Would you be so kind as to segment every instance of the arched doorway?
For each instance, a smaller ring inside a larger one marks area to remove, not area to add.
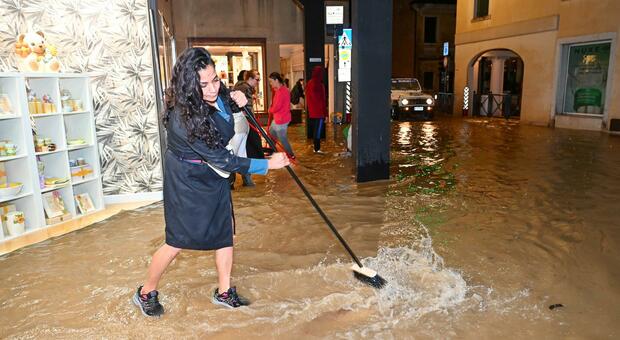
[[[494,49],[479,54],[471,60],[469,67],[469,77],[468,81],[470,89],[474,92],[472,110],[473,115],[501,117],[520,117],[522,86],[523,82],[524,64],[520,56],[511,50],[503,49]]]

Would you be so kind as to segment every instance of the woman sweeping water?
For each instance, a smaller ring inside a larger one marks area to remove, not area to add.
[[[133,300],[145,316],[161,316],[165,310],[159,302],[157,286],[165,269],[182,249],[215,250],[215,262],[218,275],[218,285],[213,294],[213,303],[233,308],[249,303],[237,294],[236,288],[230,284],[233,261],[233,224],[231,192],[227,176],[230,172],[264,174],[270,169],[278,169],[290,164],[284,153],[276,153],[269,159],[254,159],[239,157],[232,153],[227,145],[234,134],[233,110],[246,105],[247,100],[244,94],[238,91],[229,92],[221,83],[215,69],[214,61],[205,48],[190,48],[182,54],[173,69],[171,87],[166,91],[167,99],[164,121],[167,132],[168,149],[165,154],[164,194],[165,244],[154,253],[149,269],[146,282],[136,290]]]

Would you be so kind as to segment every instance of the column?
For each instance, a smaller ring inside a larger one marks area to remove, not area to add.
[[[505,57],[491,57],[492,64],[490,89],[493,94],[499,94],[503,93],[504,68],[504,64],[506,59]]]
[[[501,113],[501,109],[503,101],[503,97],[497,95],[503,94],[504,69],[505,57],[491,57],[492,66],[491,73],[490,89],[494,97],[488,99],[493,101],[491,103],[492,106],[491,111],[487,114],[496,116]]]
[[[353,110],[352,122],[353,152],[356,164],[356,182],[364,182],[389,178],[389,161],[391,137],[390,105],[391,72],[392,64],[392,0],[352,0],[352,88]]]

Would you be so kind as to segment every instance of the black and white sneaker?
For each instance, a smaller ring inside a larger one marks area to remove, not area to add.
[[[247,306],[251,303],[246,299],[238,295],[236,291],[236,287],[230,287],[227,292],[219,294],[218,289],[215,289],[212,301],[214,304],[221,305],[228,308],[237,308],[243,306]]]
[[[154,290],[146,294],[141,294],[142,285],[137,290],[132,299],[134,304],[139,307],[141,311],[144,316],[153,317],[158,317],[164,314],[164,310],[163,306],[159,303],[158,298],[158,291]]]

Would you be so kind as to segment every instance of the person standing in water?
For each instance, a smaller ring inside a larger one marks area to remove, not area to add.
[[[252,115],[253,113],[253,106],[252,104],[253,96],[260,81],[260,73],[256,70],[252,69],[245,72],[244,76],[246,80],[236,83],[233,89],[243,92],[249,102],[245,106]],[[261,138],[258,133],[254,129],[250,129],[247,139],[246,148],[247,157],[260,159],[264,158],[264,155]],[[244,186],[255,186],[250,173],[242,175]]]
[[[305,91],[308,110],[309,123],[313,131],[314,153],[324,153],[320,150],[321,146],[321,134],[323,130],[326,116],[327,116],[326,101],[325,87],[323,83],[323,69],[320,65],[313,68],[311,80],[308,81]]]
[[[273,115],[273,119],[269,129],[270,133],[276,140],[280,142],[284,149],[291,158],[295,160],[295,156],[287,137],[287,132],[288,126],[291,120],[290,99],[290,94],[288,89],[284,84],[282,76],[278,72],[274,72],[269,75],[269,83],[274,93],[271,105],[269,108],[269,113]]]
[[[232,198],[228,180],[223,174],[232,172],[266,174],[269,169],[278,169],[290,164],[284,153],[274,153],[270,159],[254,159],[238,157],[225,147],[234,134],[233,111],[247,104],[246,96],[238,91],[229,92],[222,84],[215,70],[215,63],[208,51],[203,48],[191,48],[184,51],[174,66],[170,88],[166,92],[166,108],[163,119],[167,134],[168,148],[165,154],[164,195],[165,243],[153,255],[144,284],[138,287],[133,297],[133,301],[145,316],[161,316],[164,312],[163,306],[159,303],[157,287],[164,271],[182,249],[215,250],[215,264],[218,276],[218,286],[213,292],[212,303],[235,309],[249,302],[239,296],[235,287],[231,285],[231,274],[233,263],[233,231]]]

